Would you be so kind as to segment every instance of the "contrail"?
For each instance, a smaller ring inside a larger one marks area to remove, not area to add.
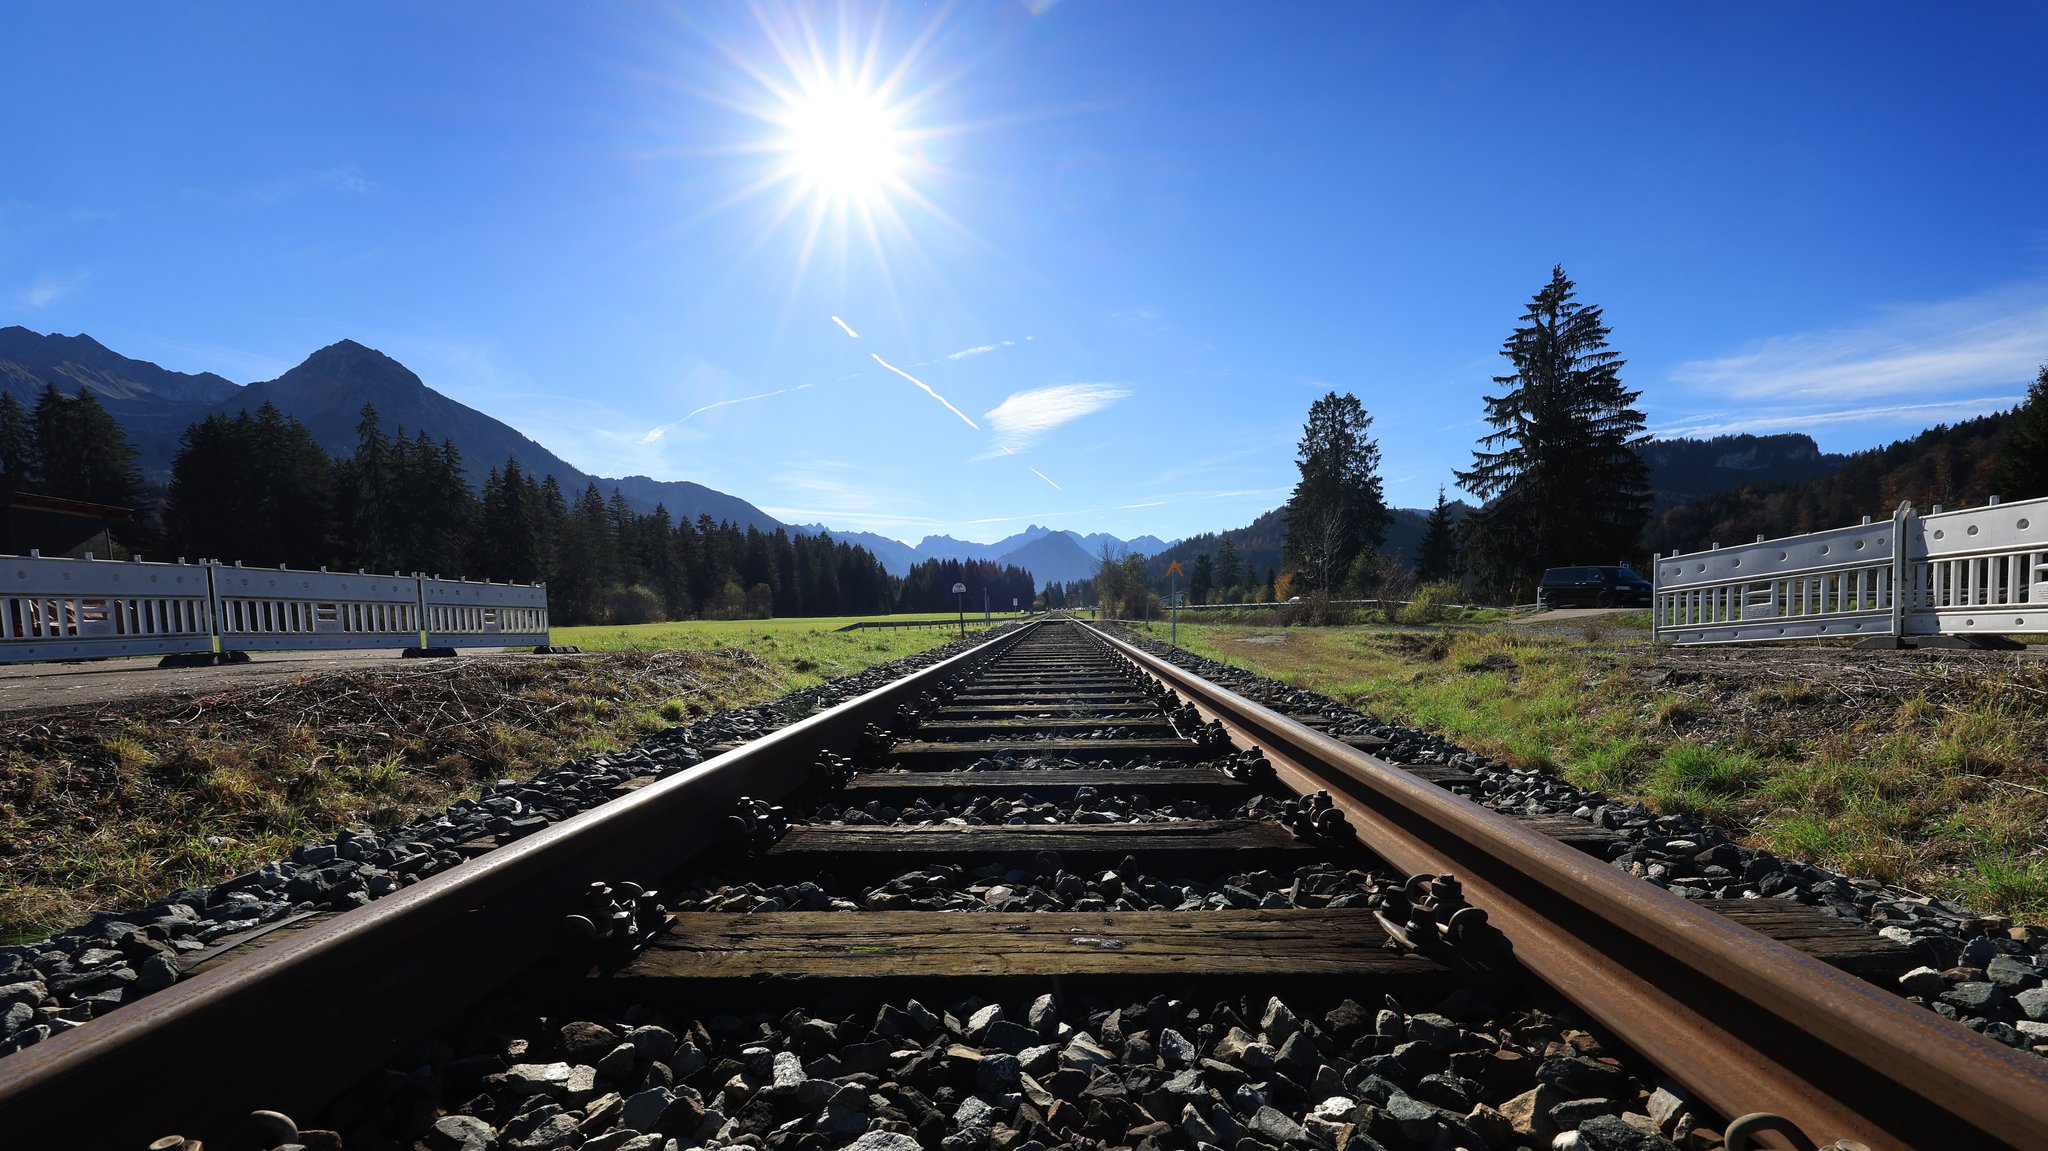
[[[860,338],[857,333],[843,320],[839,317],[834,315],[830,317],[832,321],[845,331],[849,336],[856,339]]]
[[[1063,491],[1062,487],[1038,470],[1027,465],[1028,470],[1031,470],[1039,478],[1055,488],[1057,490]]]
[[[651,443],[661,438],[669,430],[682,424],[697,415],[713,409],[770,397],[783,394],[790,389],[777,389],[770,392],[718,401],[694,409],[679,419],[652,429],[642,439],[641,444]]]
[[[966,415],[922,381],[882,359],[879,355],[871,353],[871,357],[880,365],[916,385],[937,400],[972,428],[978,431],[978,425]]]

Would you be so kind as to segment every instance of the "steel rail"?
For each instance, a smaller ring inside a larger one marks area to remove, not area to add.
[[[820,751],[851,749],[868,723],[888,720],[897,705],[1001,653],[1039,625],[1032,623],[929,667],[309,929],[304,934],[233,961],[0,1060],[0,1138],[7,1146],[136,1148],[170,1132],[234,1146],[247,1113],[258,1108],[308,1115],[357,1078],[382,1066],[429,1029],[555,952],[565,917],[576,912],[590,882],[656,881],[716,842],[725,818],[741,795],[777,799],[805,782]]]
[[[1205,719],[1219,719],[1236,740],[1262,748],[1284,783],[1298,792],[1328,791],[1363,843],[1406,873],[1456,874],[1465,894],[1510,939],[1522,964],[1727,1119],[1763,1111],[1787,1118],[1821,1146],[1852,1139],[1878,1151],[2048,1150],[2048,1066],[1528,829],[1092,627],[1102,641],[1192,700]]]

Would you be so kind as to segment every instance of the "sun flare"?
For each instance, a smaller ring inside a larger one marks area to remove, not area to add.
[[[790,107],[783,121],[787,134],[781,143],[790,177],[826,198],[871,201],[900,181],[905,162],[906,135],[895,112],[874,92],[835,82],[806,93]]]

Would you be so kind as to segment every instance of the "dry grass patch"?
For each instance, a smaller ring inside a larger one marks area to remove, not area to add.
[[[0,941],[31,939],[105,909],[139,905],[183,887],[219,881],[349,826],[390,826],[410,821],[500,778],[525,778],[586,751],[611,749],[689,717],[774,697],[790,689],[792,672],[745,650],[625,653],[550,660],[471,660],[307,677],[285,684],[267,683],[196,698],[158,698],[90,709],[0,718]]]

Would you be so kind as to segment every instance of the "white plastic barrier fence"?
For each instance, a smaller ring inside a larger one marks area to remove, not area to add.
[[[1656,557],[1652,629],[1658,638],[1682,644],[1745,642],[1847,635],[1903,637],[1942,634],[2048,633],[2048,498],[1919,516],[1908,504],[1901,504],[1889,521],[1694,553]]]
[[[214,593],[221,651],[236,651],[410,647],[420,643],[420,577],[245,567],[213,565]]]
[[[254,568],[214,563],[154,563],[0,555],[0,663],[147,655],[246,651],[547,645],[549,632],[545,586],[433,579],[417,576]]]
[[[427,579],[420,582],[425,615],[426,647],[442,647],[531,645],[542,646],[549,644],[545,585],[502,584],[456,580]]]
[[[2048,498],[2006,504],[2000,503],[1922,516],[1909,571],[1911,602],[1903,635],[2048,633]]]
[[[11,662],[207,652],[213,650],[207,570],[202,564],[31,557],[0,556],[0,661]]]

